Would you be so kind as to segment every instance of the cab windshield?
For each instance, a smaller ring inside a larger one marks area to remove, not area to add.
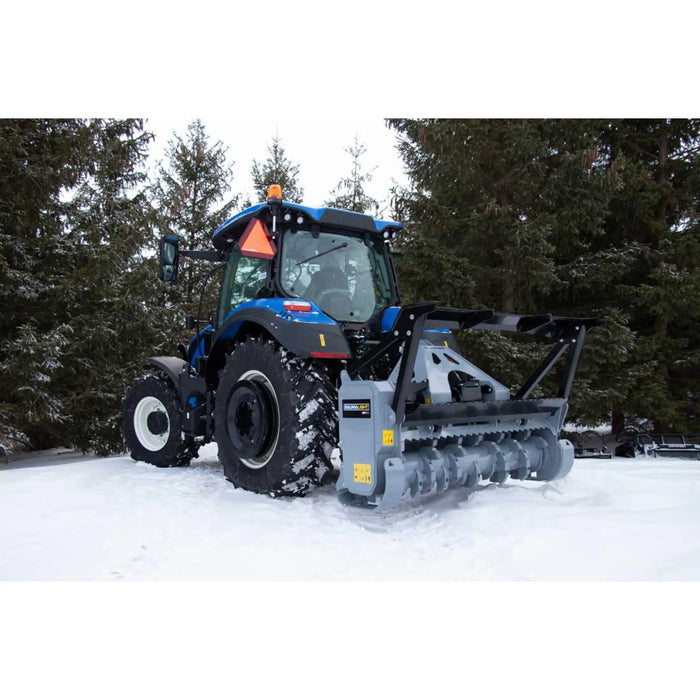
[[[314,302],[326,313],[337,321],[366,322],[374,312],[389,305],[392,297],[389,275],[381,244],[348,235],[324,232],[313,235],[310,231],[298,230],[285,232],[281,254],[280,283],[285,294]]]

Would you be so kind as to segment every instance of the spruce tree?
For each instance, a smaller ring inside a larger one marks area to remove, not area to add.
[[[66,419],[62,398],[52,387],[54,376],[60,368],[64,351],[71,341],[71,330],[60,316],[62,307],[55,293],[55,281],[62,267],[71,265],[77,254],[74,242],[63,238],[63,221],[68,205],[64,200],[65,193],[72,191],[91,163],[90,146],[92,137],[89,125],[81,120],[0,119],[0,385],[4,386],[0,404],[0,442],[10,446],[44,447],[52,444],[54,434],[60,434]]]
[[[412,298],[429,296],[454,305],[524,311],[545,311],[574,316],[604,315],[609,322],[589,335],[571,404],[570,416],[582,422],[612,421],[616,430],[633,419],[650,418],[658,429],[698,429],[698,236],[698,120],[394,120],[389,123],[399,133],[399,147],[413,183],[395,203],[407,216],[407,230],[401,242],[407,257],[401,268],[401,282]],[[533,345],[521,337],[471,334],[467,354],[515,387],[533,356]],[[551,383],[542,389],[543,394],[555,390]]]
[[[0,405],[0,440],[37,449],[65,445],[103,453],[121,449],[119,422],[123,392],[141,369],[144,356],[166,352],[169,324],[165,295],[156,284],[156,261],[141,254],[152,235],[149,221],[150,211],[144,191],[144,164],[151,135],[144,131],[142,120],[0,120],[0,295],[2,302],[0,342],[0,381],[4,389]]]
[[[652,419],[656,431],[673,432],[700,430],[700,275],[700,248],[698,206],[700,187],[700,120],[674,119],[616,120],[608,125],[603,135],[607,150],[616,166],[616,176],[620,185],[612,201],[606,225],[607,240],[619,250],[627,250],[625,274],[619,278],[613,293],[627,309],[638,338],[634,355],[635,366],[644,369],[634,389],[615,409],[616,428],[635,417]]]
[[[587,239],[570,260],[561,255],[556,300],[568,310],[584,314],[591,309],[603,309],[609,323],[590,337],[596,352],[586,352],[586,365],[596,367],[596,382],[588,387],[590,416],[595,415],[595,399],[601,399],[600,387],[611,387],[605,409],[611,411],[613,431],[618,433],[627,424],[650,423],[659,431],[697,430],[697,365],[699,342],[697,333],[698,277],[692,272],[698,266],[697,208],[698,148],[698,120],[602,120],[597,123],[597,146],[589,167],[604,172],[612,190],[605,212],[602,235]]]
[[[165,152],[166,162],[159,162],[158,174],[152,189],[154,200],[156,226],[160,235],[169,234],[178,236],[186,249],[209,249],[211,236],[216,228],[229,217],[238,204],[239,195],[229,196],[233,175],[232,163],[228,162],[227,149],[221,141],[211,144],[204,125],[199,119],[189,124],[185,136],[174,135]],[[190,263],[181,267],[181,281],[179,285],[183,295],[184,309],[189,313],[195,313],[200,294],[202,280],[209,270],[205,266]]]
[[[267,149],[269,157],[263,162],[254,159],[251,168],[251,176],[254,186],[254,193],[260,203],[267,200],[269,184],[279,184],[282,189],[282,194],[285,201],[297,203],[303,202],[303,189],[299,183],[299,165],[289,160],[286,154],[282,139],[276,134]]]
[[[553,300],[559,281],[558,249],[569,250],[564,256],[571,258],[587,238],[599,237],[609,192],[605,176],[584,166],[584,155],[594,141],[591,123],[549,120],[395,120],[389,123],[400,135],[399,146],[412,184],[399,203],[408,215],[407,231],[401,243],[406,258],[400,265],[400,283],[411,299],[430,298],[452,306],[527,313],[561,312]],[[465,355],[516,389],[545,351],[542,344],[523,334],[471,333],[463,337]],[[542,392],[552,392],[551,386],[544,385]],[[582,377],[586,378],[586,365],[582,363]]]
[[[351,156],[352,162],[350,174],[339,181],[336,187],[330,194],[330,198],[325,202],[326,206],[339,208],[362,213],[372,213],[376,215],[379,205],[378,201],[367,194],[365,187],[371,181],[374,168],[368,172],[364,172],[360,163],[360,159],[366,152],[365,144],[361,143],[356,135],[352,144],[344,149]]]
[[[148,147],[152,135],[144,131],[142,120],[97,120],[93,122],[94,171],[77,187],[63,236],[81,242],[80,254],[69,274],[62,277],[67,293],[74,293],[77,284],[80,292],[67,307],[67,321],[74,334],[61,372],[57,377],[69,420],[67,437],[73,445],[102,454],[119,450],[122,444],[120,415],[122,398],[134,377],[142,372],[143,358],[167,350],[171,323],[167,311],[158,305],[160,295],[156,285],[155,260],[145,257],[153,235],[145,169]]]

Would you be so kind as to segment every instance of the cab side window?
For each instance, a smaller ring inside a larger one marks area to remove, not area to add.
[[[219,321],[222,322],[229,312],[245,302],[255,299],[265,289],[268,275],[269,260],[242,256],[239,250],[235,248],[229,260],[222,288],[222,294],[219,313]]]

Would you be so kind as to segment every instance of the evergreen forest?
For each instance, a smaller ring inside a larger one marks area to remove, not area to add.
[[[357,138],[346,150],[353,160],[346,177],[329,181],[327,203],[401,221],[406,228],[397,242],[402,302],[434,300],[445,306],[606,318],[606,324],[589,333],[571,398],[569,419],[581,425],[611,425],[614,432],[642,422],[659,432],[700,432],[700,119],[388,119],[409,184],[385,194],[385,207],[370,187],[372,155]],[[204,247],[217,226],[251,200],[236,193],[235,165],[224,143],[211,141],[201,120],[193,121],[185,134],[173,135],[162,161],[149,172],[148,158],[154,140],[143,119],[2,119],[0,125],[0,445],[7,451],[67,446],[104,455],[124,450],[120,427],[122,398],[133,380],[144,373],[144,357],[170,354],[193,333],[184,329],[185,314],[196,314],[207,263],[193,262],[176,286],[158,282],[156,250],[161,234],[177,235],[186,248]],[[459,338],[465,357],[515,388],[547,352],[541,343],[523,334],[469,332]],[[257,202],[272,177],[302,197],[303,165],[290,160],[277,134],[264,154],[250,166]],[[553,386],[545,384],[538,391],[550,393]]]

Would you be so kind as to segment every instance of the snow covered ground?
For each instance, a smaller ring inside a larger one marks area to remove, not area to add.
[[[100,459],[69,452],[29,456],[0,467],[0,581],[207,580],[487,580],[587,581],[700,580],[700,461],[650,458],[576,461],[572,473],[563,481],[548,483],[508,481],[504,486],[484,485],[471,492],[459,489],[381,514],[342,507],[330,485],[303,499],[272,499],[236,489],[224,479],[214,445],[209,445],[189,468],[160,469],[122,457]]]

